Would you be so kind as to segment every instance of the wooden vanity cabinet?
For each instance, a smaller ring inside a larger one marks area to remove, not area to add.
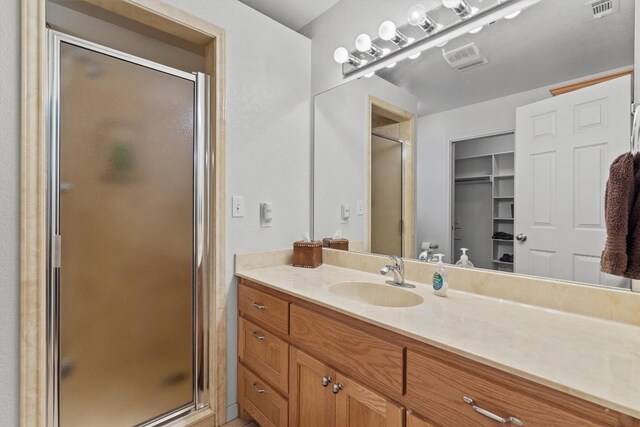
[[[408,410],[406,416],[406,427],[439,427],[434,424],[432,424],[415,414],[410,410]]]
[[[402,427],[404,418],[404,409],[390,400],[353,380],[339,373],[336,376],[337,395],[336,393],[336,427]]]
[[[240,278],[239,285],[239,411],[254,418],[263,427],[432,427],[493,426],[503,423],[533,427],[640,427],[639,420],[508,373],[414,340]]]
[[[289,418],[291,426],[320,427],[330,427],[335,425],[335,396],[332,391],[336,375],[335,371],[329,366],[294,348],[290,349],[290,383],[289,387],[290,393],[290,411]]]
[[[337,372],[321,362],[297,349],[291,348],[290,404],[289,421],[291,426],[318,427],[403,427],[404,409],[383,396],[344,375]]]

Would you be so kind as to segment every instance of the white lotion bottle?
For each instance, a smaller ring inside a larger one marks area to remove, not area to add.
[[[468,248],[461,248],[462,254],[459,260],[456,264],[456,267],[469,268],[474,268],[473,264],[469,259],[467,255]]]
[[[444,267],[444,263],[442,260],[445,254],[435,254],[434,256],[438,258],[436,265],[436,271],[433,276],[433,283],[434,294],[437,296],[446,297],[448,286],[447,272]]]

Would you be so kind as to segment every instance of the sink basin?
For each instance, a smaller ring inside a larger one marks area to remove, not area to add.
[[[411,307],[421,304],[424,300],[421,296],[413,292],[386,284],[380,284],[364,282],[343,282],[334,284],[329,287],[329,291],[339,296],[359,302],[382,307]]]

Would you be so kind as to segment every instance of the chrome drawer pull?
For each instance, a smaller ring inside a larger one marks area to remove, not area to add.
[[[259,387],[257,382],[253,382],[252,385],[255,391],[260,394],[266,394],[267,392],[268,391]]]
[[[332,386],[332,391],[334,394],[338,394],[343,388],[343,386],[341,383],[337,383]]]
[[[254,308],[258,309],[259,310],[267,310],[268,308],[267,306],[259,304],[260,303],[253,302],[252,304]]]
[[[256,331],[255,330],[252,334],[252,336],[261,341],[265,340],[268,338],[265,336],[261,335]]]
[[[329,376],[323,376],[322,379],[322,385],[323,387],[327,387],[332,381],[332,378]]]
[[[477,406],[472,398],[463,395],[463,401],[471,406],[474,411],[490,419],[502,424],[512,424],[518,426],[524,426],[524,422],[514,417],[504,418],[489,411],[484,409]]]

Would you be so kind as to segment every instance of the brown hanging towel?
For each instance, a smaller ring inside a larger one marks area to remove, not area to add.
[[[618,276],[624,276],[628,263],[628,244],[627,239],[629,231],[629,224],[630,214],[634,201],[635,194],[634,157],[633,153],[625,153],[616,158],[610,168],[610,174],[606,185],[605,204],[605,217],[607,236],[605,247],[601,259],[601,271]]]
[[[629,224],[629,229],[627,241],[627,252],[628,256],[627,267],[624,276],[636,280],[640,279],[640,151],[634,155],[635,192],[635,198],[630,215]]]

